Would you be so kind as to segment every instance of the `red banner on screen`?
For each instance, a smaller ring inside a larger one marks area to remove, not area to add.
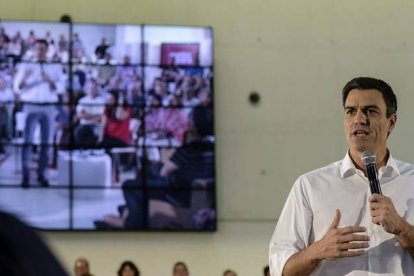
[[[161,46],[161,65],[172,65],[197,66],[199,62],[199,51],[200,45],[197,43],[181,43],[177,44],[167,43],[162,43]]]

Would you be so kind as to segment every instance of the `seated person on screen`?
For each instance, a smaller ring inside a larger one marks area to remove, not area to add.
[[[207,135],[211,135],[211,128],[204,128],[207,124],[206,119],[208,119],[204,109],[194,108],[192,115],[192,122],[184,145],[176,149],[170,158],[162,164],[162,167],[155,173],[148,172],[145,184],[140,176],[136,179],[125,181],[122,186],[124,197],[127,205],[122,209],[120,217],[109,215],[105,216],[103,221],[95,221],[96,227],[138,229],[145,227],[147,220],[147,212],[145,211],[147,204],[147,200],[156,199],[168,202],[177,207],[190,207],[191,192],[192,184],[195,179],[212,179],[214,176],[214,167],[213,153],[214,145],[203,138]],[[144,183],[147,187],[147,196],[145,199],[141,189]]]
[[[145,97],[143,91],[142,93],[141,85],[141,81],[138,75],[133,76],[133,81],[127,84],[126,95],[126,101],[129,106],[131,106],[132,110],[132,116],[135,118],[141,118],[143,113],[143,108],[145,105]]]
[[[189,122],[189,116],[185,113],[183,109],[177,108],[180,104],[179,99],[175,96],[169,97],[168,108],[164,107],[161,107],[161,102],[162,100],[160,96],[154,94],[149,97],[151,109],[147,110],[145,117],[145,132],[157,133],[159,137],[166,136],[170,136],[176,140],[180,145],[184,142],[186,131],[187,133]]]
[[[107,105],[106,105],[102,122],[102,130],[100,137],[100,145],[106,149],[116,147],[125,147],[130,145],[131,141],[131,133],[129,127],[132,111],[130,107],[126,106],[122,93],[118,90],[110,90],[107,94]]]
[[[7,84],[6,78],[0,74],[0,154],[5,153],[3,145],[4,141],[2,139],[9,138],[11,134],[12,118],[12,111],[14,103],[15,96],[11,88]]]
[[[100,94],[100,93],[97,81],[92,78],[87,80],[85,84],[85,91],[86,95],[80,99],[76,108],[76,116],[79,120],[79,125],[76,127],[74,135],[76,144],[83,148],[94,148],[97,144],[98,136],[101,130],[102,126],[102,119],[104,114],[105,106],[105,100]]]
[[[57,108],[57,113],[55,117],[56,126],[57,130],[56,133],[55,142],[59,147],[64,148],[69,147],[70,143],[70,133],[74,125],[74,120],[70,105],[74,101],[70,99],[71,97],[71,93],[68,91],[62,95],[61,104]]]

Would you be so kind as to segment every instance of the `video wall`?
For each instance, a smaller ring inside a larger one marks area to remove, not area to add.
[[[35,228],[51,230],[114,231],[156,230],[161,231],[212,231],[216,230],[214,101],[213,92],[213,31],[207,27],[103,24],[14,21],[0,21],[0,209],[12,213]]]

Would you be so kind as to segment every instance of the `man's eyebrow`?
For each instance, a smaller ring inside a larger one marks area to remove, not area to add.
[[[365,105],[367,106],[363,106],[362,109],[365,109],[363,110],[372,108],[376,109],[380,109],[378,105]],[[345,106],[344,109],[354,109],[357,107],[349,105],[347,106]]]
[[[363,109],[368,109],[372,108],[376,109],[380,109],[378,105],[366,105],[368,106],[364,106]]]

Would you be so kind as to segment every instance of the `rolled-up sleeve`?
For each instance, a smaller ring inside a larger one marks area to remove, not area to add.
[[[283,269],[288,259],[293,255],[309,246],[310,237],[312,229],[312,224],[313,218],[312,211],[309,205],[309,201],[305,189],[304,190],[306,180],[301,176],[295,183],[289,195],[278,221],[269,245],[269,264],[271,276],[282,275]]]

